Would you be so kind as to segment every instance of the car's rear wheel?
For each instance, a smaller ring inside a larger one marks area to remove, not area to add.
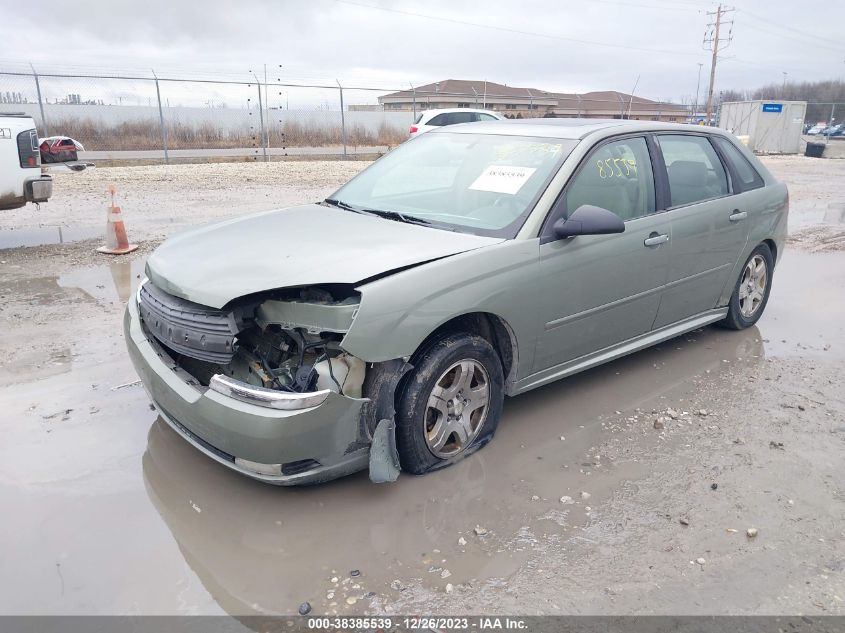
[[[485,338],[465,333],[455,333],[434,340],[418,353],[412,361],[414,369],[406,378],[398,403],[396,436],[402,470],[416,474],[421,474],[445,465],[459,457],[481,446],[492,438],[500,418],[503,401],[503,370],[498,354]]]
[[[729,311],[722,324],[731,329],[744,329],[756,323],[765,309],[769,296],[772,281],[773,261],[771,251],[767,245],[761,244],[750,254],[743,267],[729,303]]]

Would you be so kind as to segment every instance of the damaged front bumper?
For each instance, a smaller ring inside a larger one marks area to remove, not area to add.
[[[142,327],[136,303],[130,300],[124,318],[124,333],[132,362],[161,417],[179,434],[206,455],[228,467],[250,477],[272,484],[287,485],[318,483],[365,469],[368,465],[369,443],[361,424],[362,409],[369,400],[349,397],[333,392],[324,394],[308,408],[285,409],[251,404],[245,394],[226,394],[226,388],[214,389],[206,388],[180,369],[154,339],[148,338]],[[228,388],[239,386],[229,382]]]

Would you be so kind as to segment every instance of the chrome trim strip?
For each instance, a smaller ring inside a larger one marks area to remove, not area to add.
[[[592,353],[533,374],[516,383],[510,395],[516,395],[544,385],[559,379],[616,359],[720,320],[727,315],[728,307],[708,311],[687,319],[644,334]]]
[[[219,393],[250,404],[282,410],[297,410],[315,407],[321,405],[328,397],[331,390],[326,389],[320,391],[304,393],[290,393],[247,384],[222,374],[214,374],[209,383],[209,388]]]
[[[545,326],[545,330],[551,330],[572,321],[578,320],[607,309],[617,307],[626,303],[640,299],[652,294],[670,289],[687,282],[691,281],[709,274],[713,274],[735,264],[731,263],[726,263],[719,266],[696,273],[680,279],[675,280],[654,288],[632,295],[592,308],[548,322]]]
[[[669,282],[663,286],[663,289],[669,289],[684,283],[691,281],[709,274],[718,272],[728,267],[735,266],[734,262],[729,262],[713,268],[698,272],[683,278]]]
[[[632,295],[577,313],[548,322],[545,326],[545,330],[551,330],[572,321],[578,320],[599,312],[619,306],[645,297],[664,290],[663,285]]]
[[[141,292],[144,285],[149,281],[148,277],[144,276],[139,283],[135,295],[136,305],[140,307],[141,299]]]

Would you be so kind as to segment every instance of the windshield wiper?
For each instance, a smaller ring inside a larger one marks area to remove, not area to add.
[[[426,225],[432,224],[431,222],[425,219],[414,216],[408,216],[396,211],[373,209],[361,209],[363,212],[393,220],[408,223]]]
[[[424,225],[429,225],[432,223],[425,219],[413,216],[408,216],[395,211],[358,207],[334,198],[326,198],[323,202],[336,207],[353,212],[381,217],[397,221],[408,223]]]
[[[337,199],[331,198],[327,198],[322,202],[329,205],[337,207],[345,210],[354,212],[358,213],[362,213],[363,211],[347,203]]]

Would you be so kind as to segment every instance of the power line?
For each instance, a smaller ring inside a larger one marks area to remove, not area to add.
[[[817,37],[806,35],[780,33],[761,26],[752,22],[740,22],[744,26],[780,38],[788,38],[805,46],[813,46],[827,50],[838,52],[845,52],[845,47],[842,46],[836,47],[817,41]],[[806,38],[813,41],[811,42],[801,38]]]
[[[642,52],[692,56],[700,56],[697,52],[656,49],[574,38],[563,36],[517,29],[496,25],[479,23],[455,18],[449,18],[388,7],[375,6],[350,0],[333,0],[338,3],[379,11],[443,22],[522,35],[569,42],[627,50],[634,50]]]
[[[841,40],[835,40],[819,36],[816,34],[800,30],[794,27],[782,24],[740,8],[739,11],[759,21],[770,24],[776,28],[792,32],[804,37],[814,40],[821,40],[837,46],[840,51],[845,49]]]

